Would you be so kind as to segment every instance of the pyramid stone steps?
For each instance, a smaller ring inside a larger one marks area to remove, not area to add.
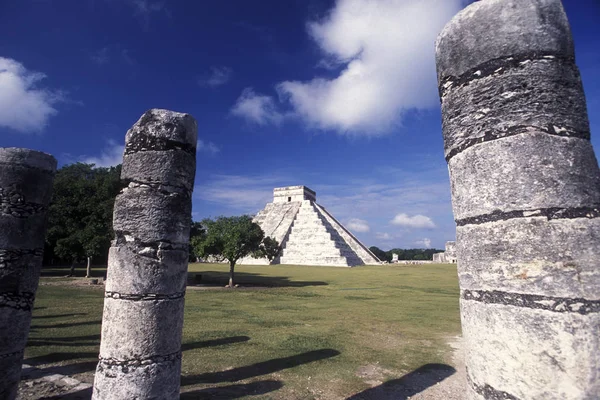
[[[316,196],[315,192],[303,186],[274,188],[274,198],[272,203],[268,203],[255,217],[254,221],[259,224],[267,236],[275,238],[280,244],[282,250],[273,263],[285,264],[312,265],[352,266],[365,264],[364,258],[370,263],[377,263],[376,258],[352,235],[328,213],[316,203]],[[256,259],[252,259],[250,263],[257,263]]]

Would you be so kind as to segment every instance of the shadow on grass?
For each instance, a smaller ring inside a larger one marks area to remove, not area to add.
[[[32,319],[47,319],[51,318],[70,317],[75,316],[88,315],[85,313],[70,313],[68,314],[64,314],[44,315],[38,316],[34,315],[33,314]]]
[[[456,371],[453,367],[442,364],[426,364],[400,378],[391,380],[386,382],[381,385],[365,390],[350,397],[346,400],[405,400],[440,382],[455,373]]]
[[[85,362],[81,362],[57,366],[52,366],[44,368],[38,368],[36,367],[28,369],[24,369],[21,375],[21,380],[32,379],[38,379],[47,376],[58,374],[67,376],[86,372],[94,371],[99,361],[87,361]]]
[[[241,384],[237,384],[204,389],[181,393],[180,399],[183,400],[208,399],[235,399],[251,395],[263,395],[279,389],[284,386],[282,382],[274,380],[267,380]]]
[[[92,346],[96,346],[100,344],[100,334],[91,335],[70,337],[51,338],[43,339],[29,339],[27,343],[27,347],[40,346],[58,346],[75,347]],[[89,341],[87,342],[80,342],[82,341]]]
[[[87,321],[67,323],[62,323],[47,325],[32,325],[30,329],[30,330],[41,329],[63,328],[67,328],[76,326],[89,325],[101,325],[102,320],[94,320],[92,321]]]
[[[183,343],[181,347],[181,351],[193,350],[193,349],[209,347],[221,346],[244,342],[249,341],[251,337],[245,336],[233,336],[224,338],[201,341],[189,343]]]
[[[74,392],[48,397],[44,397],[43,400],[89,400],[92,395],[93,388],[89,388],[85,389]]]
[[[41,270],[41,277],[70,277],[71,270],[70,266],[43,266]],[[88,278],[102,278],[106,276],[107,269],[105,265],[91,266],[91,276]],[[84,264],[83,266],[77,265],[75,268],[73,278],[84,278],[86,275],[86,267]]]
[[[60,362],[80,359],[93,358],[98,358],[98,352],[56,352],[34,357],[25,358],[24,363],[34,365],[48,363]]]
[[[307,352],[288,357],[274,359],[254,364],[225,371],[207,373],[196,375],[182,376],[181,381],[182,386],[211,383],[234,382],[268,374],[295,367],[304,364],[329,358],[339,355],[339,351],[331,349],[321,349]]]
[[[256,273],[240,272],[235,271],[235,283],[241,286],[252,287],[295,287],[318,286],[324,286],[329,284],[327,282],[319,281],[291,281],[288,277],[278,276],[267,276]],[[204,272],[192,272],[188,274],[188,278],[200,285],[213,286],[225,286],[229,280],[229,273],[220,271],[206,271]]]

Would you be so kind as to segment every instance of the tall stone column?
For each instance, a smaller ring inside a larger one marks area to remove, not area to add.
[[[145,113],[127,133],[121,180],[124,187],[115,200],[113,223],[116,236],[109,253],[100,353],[94,384],[93,399],[179,399],[181,362],[181,342],[188,259],[188,247],[191,216],[191,195],[194,183],[197,128],[195,120],[190,115],[164,110],[154,109]]]
[[[467,7],[447,24],[436,42],[437,69],[442,107],[445,154],[449,166],[454,214],[457,226],[457,249],[462,327],[465,343],[469,399],[598,399],[600,394],[600,173],[591,144],[585,100],[579,73],[574,61],[574,47],[567,19],[560,0],[482,0]]]
[[[29,331],[34,300],[41,269],[46,228],[47,212],[51,196],[54,175],[57,163],[51,155],[27,149],[17,148],[0,148],[0,398],[10,400],[16,398],[20,377],[24,351]]]

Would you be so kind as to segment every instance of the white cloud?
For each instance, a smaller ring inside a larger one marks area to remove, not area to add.
[[[357,232],[369,232],[370,228],[367,222],[367,221],[356,218],[353,218],[347,221],[346,227],[352,231]]]
[[[221,150],[213,143],[208,141],[198,140],[197,143],[197,151],[207,153],[211,155],[216,155]]]
[[[377,232],[375,236],[377,239],[384,240],[388,240],[392,239],[392,237],[389,233],[381,232]]]
[[[255,123],[259,125],[273,124],[277,125],[281,123],[283,119],[283,115],[277,110],[276,105],[272,97],[255,93],[252,88],[245,88],[231,111],[233,115],[244,118],[248,121]]]
[[[430,248],[431,246],[431,240],[428,238],[424,238],[421,240],[419,240],[414,243],[417,245],[422,246],[422,248]]]
[[[308,82],[286,81],[278,84],[278,91],[281,97],[287,98],[298,115],[311,125],[324,129],[334,129],[341,133],[375,135],[386,133],[394,125],[400,123],[403,113],[410,109],[422,109],[436,106],[438,101],[434,54],[434,42],[445,23],[461,9],[461,0],[339,0],[325,20],[308,23],[308,32],[328,58],[320,63],[327,65],[336,64],[344,69],[333,79],[316,77]]]
[[[82,156],[79,161],[90,164],[95,164],[96,167],[106,167],[115,166],[122,163],[124,150],[124,145],[120,144],[113,140],[109,140],[106,147],[102,151],[100,155],[96,157],[88,156]]]
[[[395,225],[403,226],[411,228],[426,228],[430,229],[435,228],[435,223],[428,217],[423,215],[417,214],[419,215],[410,216],[404,213],[400,213],[395,216],[391,223]]]
[[[20,63],[12,59],[0,57],[0,125],[21,132],[39,132],[47,126],[49,118],[57,113],[54,104],[65,100],[60,92],[39,88],[38,83],[46,77],[43,73],[29,71]]]
[[[212,66],[210,74],[198,80],[198,84],[201,86],[205,86],[216,87],[225,84],[230,81],[233,71],[231,68],[222,66],[223,67]]]

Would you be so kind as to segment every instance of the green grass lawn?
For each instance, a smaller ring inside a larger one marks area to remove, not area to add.
[[[215,285],[209,289],[188,288],[186,299],[183,351],[182,392],[182,398],[216,398],[215,388],[219,387],[222,398],[245,398],[248,393],[258,394],[253,398],[276,399],[341,399],[371,387],[375,382],[398,378],[426,364],[451,362],[447,339],[460,333],[458,302],[459,289],[454,265],[371,266],[352,268],[276,266],[237,266],[236,271],[238,289],[218,288],[228,282],[227,266],[214,264],[190,264],[190,274],[202,274],[202,282]],[[42,279],[36,300],[31,332],[26,354],[26,363],[59,362],[72,365],[72,371],[86,373],[77,376],[90,379],[98,349],[103,297],[102,287],[77,287],[64,278],[48,277]],[[48,275],[61,275],[52,270],[45,270]]]

